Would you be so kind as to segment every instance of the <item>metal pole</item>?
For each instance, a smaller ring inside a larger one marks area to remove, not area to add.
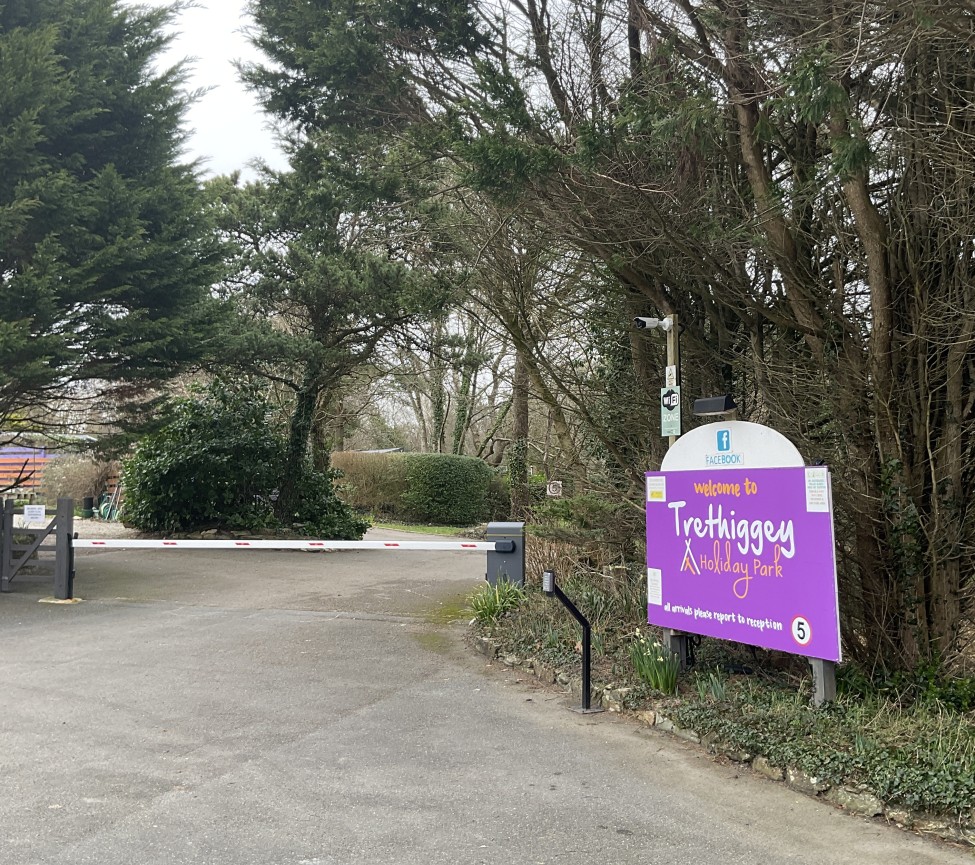
[[[675,313],[666,317],[671,323],[670,327],[666,332],[666,361],[667,365],[676,367],[676,384],[679,389],[681,382],[680,358],[679,341],[678,318]],[[672,447],[676,441],[677,436],[668,436],[668,447]],[[681,406],[678,406],[678,413],[681,414]]]
[[[72,552],[73,530],[73,500],[68,498],[59,498],[57,504],[55,531],[55,566],[54,597],[58,600],[71,600],[73,593],[73,559]]]
[[[677,313],[673,313],[667,317],[672,324],[666,334],[666,343],[667,365],[676,367],[676,384],[679,390],[682,383],[681,379],[680,356],[679,326]],[[664,629],[664,641],[668,648],[678,656],[682,671],[687,669],[689,657],[688,648],[688,636],[681,632],[668,629]],[[678,436],[668,436],[668,448],[673,447]],[[682,406],[678,406],[678,412],[682,413]]]
[[[12,555],[13,533],[14,499],[4,499],[2,514],[0,521],[0,531],[3,535],[0,539],[0,591],[9,593],[12,574]]]
[[[554,571],[546,571],[543,575],[543,591],[558,598],[565,607],[574,617],[582,627],[582,704],[581,711],[585,713],[595,713],[602,712],[601,708],[591,709],[591,626],[586,618],[556,584]]]

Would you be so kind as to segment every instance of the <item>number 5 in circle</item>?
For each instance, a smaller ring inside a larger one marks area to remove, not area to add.
[[[812,631],[810,623],[803,616],[797,616],[792,620],[791,627],[791,633],[794,640],[797,644],[804,647],[811,641]]]

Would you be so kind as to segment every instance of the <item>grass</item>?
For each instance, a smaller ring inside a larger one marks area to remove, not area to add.
[[[470,527],[442,526],[437,526],[421,524],[412,524],[393,522],[373,522],[373,528],[432,535],[442,535],[452,537],[464,537],[470,531]]]

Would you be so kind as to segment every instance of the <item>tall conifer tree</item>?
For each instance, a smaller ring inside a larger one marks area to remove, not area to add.
[[[0,423],[7,425],[13,417],[41,417],[49,404],[71,392],[80,382],[96,382],[98,389],[128,402],[201,357],[214,321],[209,288],[217,277],[218,248],[202,207],[196,170],[180,156],[184,135],[181,125],[188,98],[181,66],[158,72],[153,63],[168,41],[163,29],[175,10],[132,9],[114,0],[8,0],[0,5],[0,405]]]

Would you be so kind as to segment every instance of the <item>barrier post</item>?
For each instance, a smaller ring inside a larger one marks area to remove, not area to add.
[[[9,498],[3,501],[2,517],[0,517],[0,591],[9,593],[13,570],[12,559],[14,508],[14,500]]]
[[[582,654],[581,689],[582,705],[577,711],[584,714],[599,713],[603,711],[601,707],[592,708],[591,703],[591,625],[588,620],[565,594],[557,584],[554,570],[545,570],[542,576],[542,591],[547,595],[556,597],[577,621],[582,629]]]
[[[485,579],[492,586],[503,580],[522,587],[525,581],[525,522],[492,522],[487,525],[486,540],[495,543],[495,549],[487,551],[487,570]]]
[[[55,527],[55,563],[54,596],[56,600],[70,600],[73,596],[74,563],[73,558],[73,519],[74,509],[73,500],[69,498],[58,498]]]

